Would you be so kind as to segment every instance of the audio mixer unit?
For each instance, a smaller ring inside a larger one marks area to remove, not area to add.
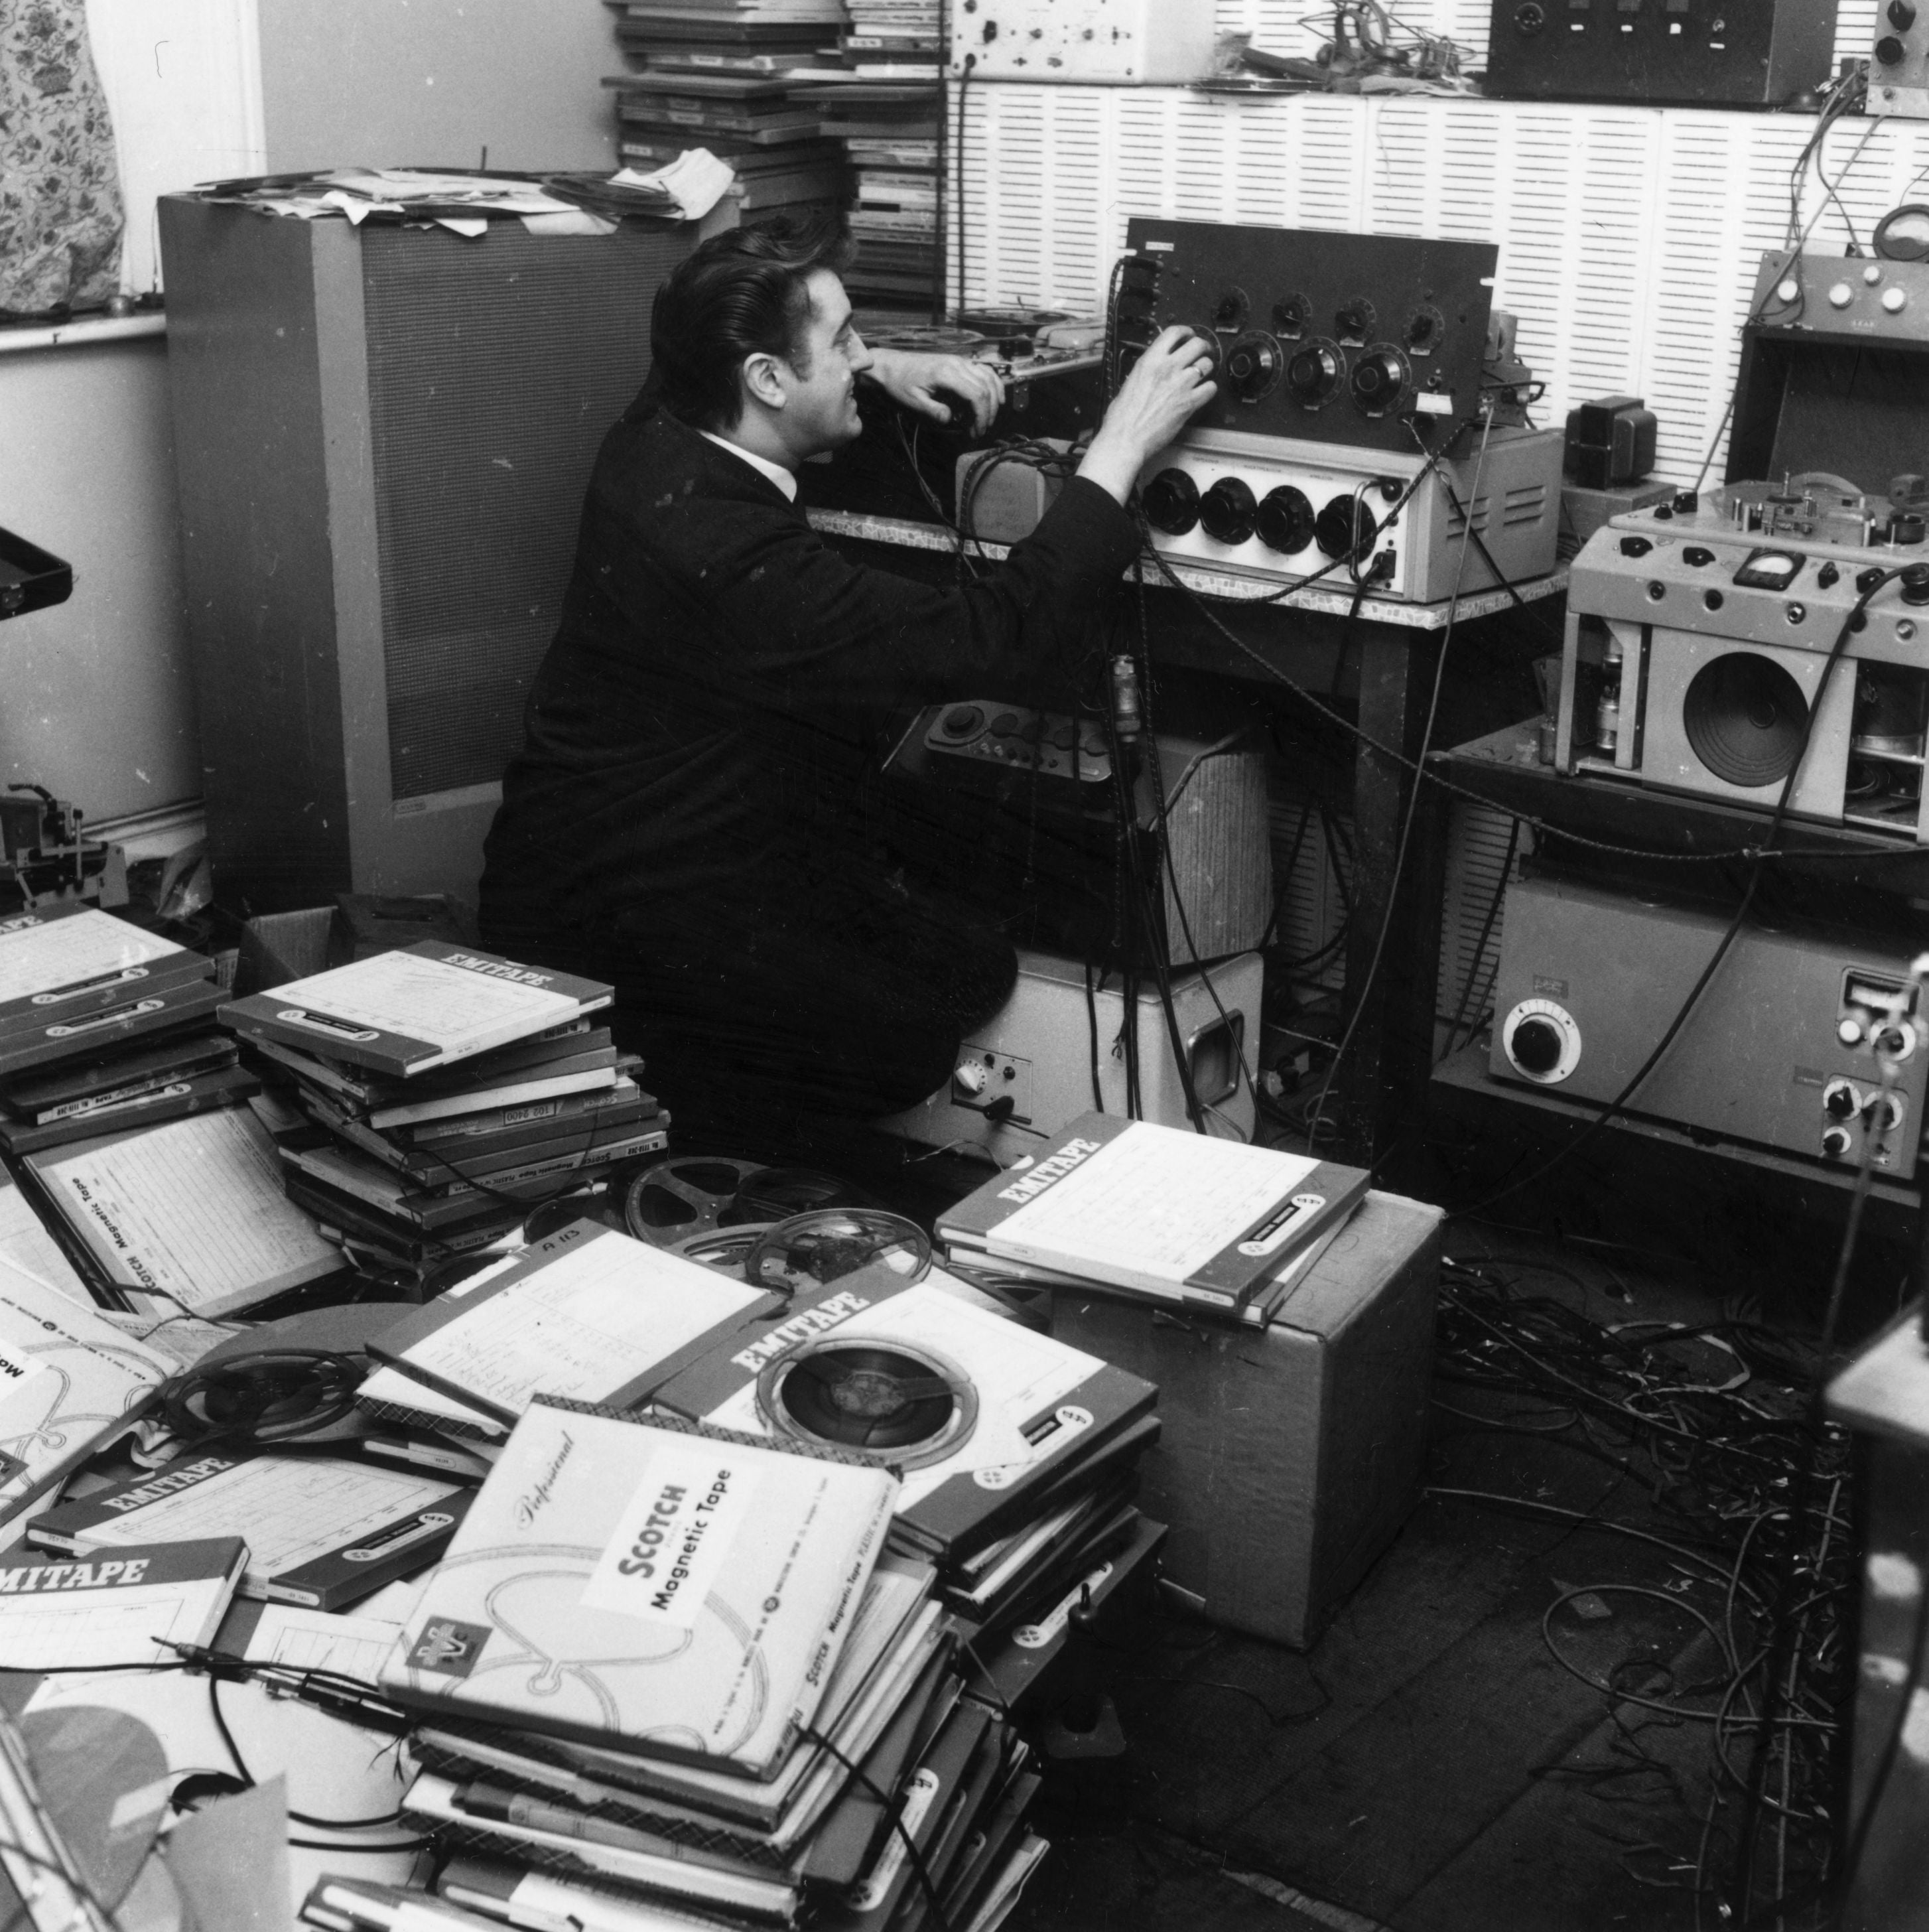
[[[1118,277],[1112,317],[1117,378],[1167,326],[1189,326],[1210,346],[1218,398],[1141,473],[1141,499],[1155,548],[1161,555],[1279,583],[1316,578],[1334,588],[1423,604],[1544,574],[1554,566],[1563,436],[1526,426],[1523,397],[1531,379],[1514,356],[1512,319],[1491,310],[1496,248],[1484,244],[1133,219]]]

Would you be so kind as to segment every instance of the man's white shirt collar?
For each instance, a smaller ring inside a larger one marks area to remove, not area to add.
[[[788,501],[796,501],[798,487],[794,472],[760,456],[713,432],[705,430],[699,432],[707,440],[736,457],[764,476],[782,492]]]

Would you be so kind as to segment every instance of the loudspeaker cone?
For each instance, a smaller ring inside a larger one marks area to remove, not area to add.
[[[1710,772],[1727,784],[1755,789],[1784,779],[1796,765],[1806,740],[1808,709],[1800,688],[1789,672],[1768,657],[1738,651],[1714,659],[1702,668],[1690,682],[1683,701],[1683,724],[1691,748]]]

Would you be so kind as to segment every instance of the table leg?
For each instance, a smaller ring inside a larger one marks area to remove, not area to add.
[[[1381,1154],[1422,1106],[1431,1054],[1438,960],[1439,883],[1444,852],[1444,800],[1421,798],[1402,866],[1400,852],[1414,773],[1364,740],[1358,746],[1354,777],[1355,868],[1346,952],[1346,1000],[1352,1038],[1336,1076],[1329,1110],[1340,1126],[1340,1153],[1364,1165]],[[1432,634],[1362,623],[1358,722],[1367,740],[1396,748],[1409,759],[1420,756],[1439,644]]]

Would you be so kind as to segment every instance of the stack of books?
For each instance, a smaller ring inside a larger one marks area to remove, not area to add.
[[[848,223],[856,250],[845,282],[856,303],[930,318],[939,298],[938,175],[942,114],[940,70],[942,26],[938,0],[849,0],[850,27],[838,43],[840,57],[857,80],[823,99],[825,132],[842,139],[852,168],[855,204]]]
[[[286,1194],[337,1238],[393,1268],[420,1269],[487,1245],[525,1219],[533,1204],[601,1180],[618,1164],[664,1150],[668,1118],[634,1078],[639,1068],[589,1016],[613,998],[608,986],[526,967],[454,944],[429,940],[376,956],[227,1004],[219,1016],[266,1067],[280,1075],[308,1125],[278,1142]]]
[[[0,1147],[16,1155],[62,1145],[136,1124],[152,1124],[239,1102],[259,1084],[238,1066],[236,1049],[214,1022],[221,995],[213,960],[103,910],[58,905],[0,921]]]
[[[794,97],[794,83],[812,72],[837,68],[834,41],[844,18],[841,0],[616,0],[616,36],[628,70],[608,81],[617,105],[620,163],[646,172],[667,165],[686,149],[700,146],[728,162],[739,178],[733,192],[744,223],[836,212],[846,199],[846,173],[842,144],[820,136],[818,107]]]
[[[1064,1127],[1040,1155],[989,1180],[940,1216],[935,1232],[952,1265],[982,1280],[1065,1288],[1182,1309],[1213,1318],[1263,1327],[1314,1258],[1343,1227],[1371,1184],[1366,1171],[1094,1112]]]

